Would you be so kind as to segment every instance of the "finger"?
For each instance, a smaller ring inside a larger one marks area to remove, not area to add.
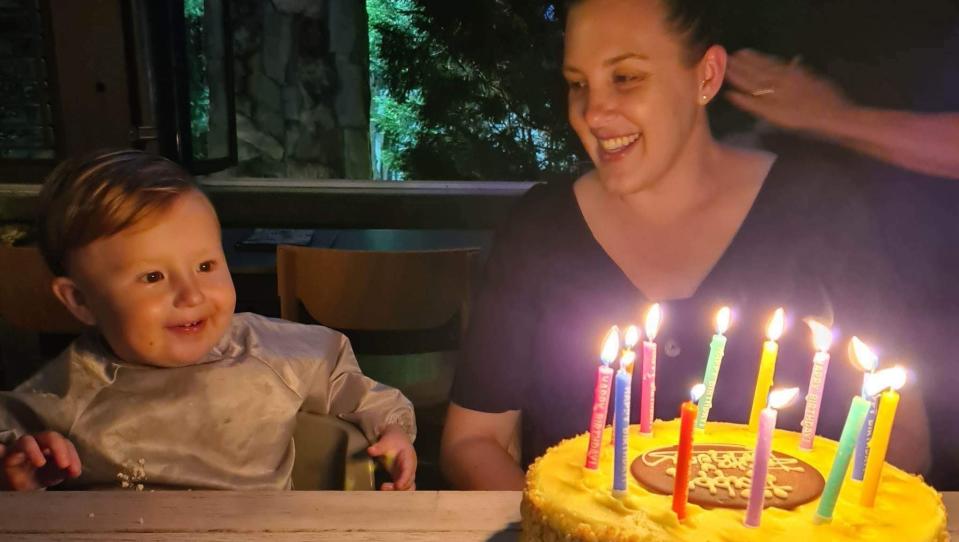
[[[378,457],[383,455],[384,451],[379,445],[379,443],[372,445],[367,448],[367,453],[372,457]]]
[[[18,468],[30,462],[26,454],[23,451],[15,450],[6,455],[4,459],[4,467],[8,469]]]
[[[47,461],[36,440],[32,435],[25,435],[16,442],[16,448],[24,453],[31,464],[36,467],[41,467],[45,465]]]
[[[403,490],[408,489],[412,482],[416,467],[416,459],[414,455],[408,451],[404,451],[400,453],[396,462],[396,468],[392,474],[397,489]]]
[[[69,451],[67,447],[67,441],[61,434],[54,432],[47,432],[37,435],[37,441],[39,445],[43,446],[44,455],[52,457],[56,466],[61,469],[65,469],[69,466],[71,459]]]
[[[764,97],[755,97],[746,93],[734,91],[728,91],[724,93],[724,97],[735,106],[749,113],[760,116],[763,109],[762,108],[764,104],[760,99]]]
[[[726,78],[734,87],[748,91],[768,85],[768,80],[762,72],[739,66],[733,66],[731,63],[727,70]]]
[[[742,49],[733,55],[734,62],[750,69],[759,70],[777,70],[786,65],[786,62],[779,58],[774,56],[765,54],[751,49]]]
[[[381,485],[380,490],[383,491],[394,491],[395,487],[393,483],[389,482],[386,482]]]
[[[68,451],[70,458],[70,464],[67,470],[71,478],[79,477],[82,472],[82,464],[75,446],[70,440],[66,440]]]

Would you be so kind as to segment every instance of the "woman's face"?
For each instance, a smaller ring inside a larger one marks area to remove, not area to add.
[[[602,183],[612,193],[623,194],[632,193],[652,185],[669,172],[689,146],[690,136],[699,121],[705,127],[703,91],[703,69],[698,65],[687,65],[683,39],[668,28],[661,0],[586,0],[575,5],[569,13],[565,36],[564,76],[569,85],[568,104],[569,120],[595,165]]]

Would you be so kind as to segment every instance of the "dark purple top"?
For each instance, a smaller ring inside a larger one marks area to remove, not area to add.
[[[813,353],[810,332],[800,318],[811,315],[834,325],[840,335],[833,347],[818,433],[837,438],[853,395],[859,392],[863,375],[847,361],[846,344],[853,333],[873,341],[878,349],[895,343],[884,317],[891,313],[885,263],[875,254],[874,218],[863,205],[854,185],[846,181],[842,171],[819,161],[780,157],[772,168],[747,217],[728,248],[691,298],[663,302],[664,322],[657,340],[659,351],[655,413],[658,418],[674,419],[691,386],[702,380],[717,308],[728,303],[735,313],[709,419],[738,422],[747,421],[767,321],[778,305],[787,309],[788,328],[780,343],[775,386],[799,386],[803,397],[808,384]],[[466,340],[464,358],[456,374],[451,400],[462,407],[485,412],[522,411],[523,466],[560,440],[587,430],[601,340],[610,325],[641,324],[648,302],[592,237],[576,202],[570,182],[536,186],[526,194],[494,241],[483,285],[475,303]],[[805,405],[801,399],[779,415],[779,427],[798,430]],[[640,405],[639,376],[633,385],[632,405]],[[638,407],[631,421],[638,423]]]

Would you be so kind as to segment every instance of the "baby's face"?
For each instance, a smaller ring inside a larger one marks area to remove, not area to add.
[[[71,273],[97,326],[117,356],[124,361],[164,367],[174,367],[195,364],[203,358],[227,331],[235,306],[235,292],[222,248],[219,224],[211,204],[199,192],[188,192],[178,197],[169,209],[113,236],[99,239],[73,252],[70,257]]]

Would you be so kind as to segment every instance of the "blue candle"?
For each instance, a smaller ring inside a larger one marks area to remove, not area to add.
[[[620,365],[615,378],[614,407],[614,475],[613,494],[617,496],[625,495],[627,490],[628,468],[628,438],[632,369],[636,354],[629,349],[623,353],[620,360]]]
[[[870,406],[856,443],[852,479],[858,481],[862,481],[864,477],[866,464],[868,459],[869,451],[869,443],[872,437],[877,411],[877,397],[868,395],[864,384],[862,392],[862,398],[869,402]]]
[[[841,436],[837,452],[831,469],[825,484],[814,519],[815,523],[827,523],[831,520],[842,485],[851,460],[856,439],[864,423],[869,406],[869,402],[857,395],[853,399]]]
[[[852,476],[853,480],[862,481],[864,476],[868,455],[868,445],[872,435],[877,409],[876,398],[867,392],[867,385],[871,376],[878,367],[878,358],[868,346],[857,337],[853,337],[850,342],[851,358],[866,372],[861,393],[863,399],[869,403],[869,410],[863,425],[857,437]]]

